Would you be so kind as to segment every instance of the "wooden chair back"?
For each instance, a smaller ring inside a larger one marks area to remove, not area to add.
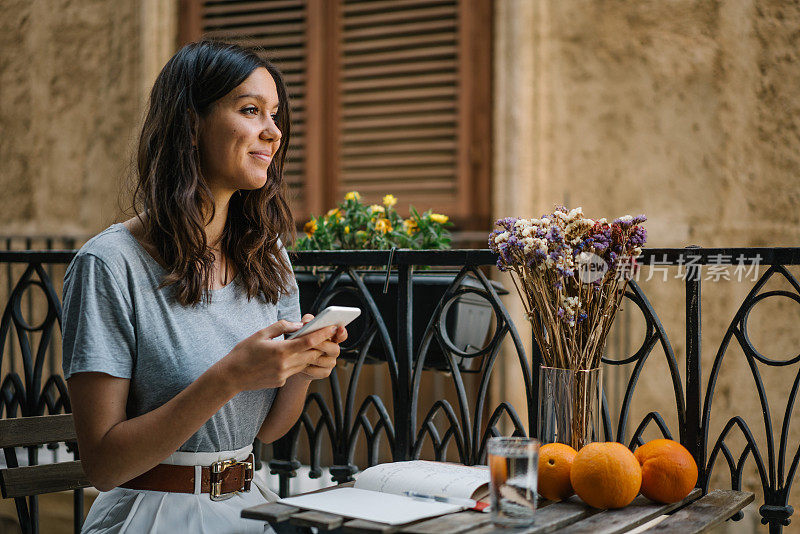
[[[4,450],[7,467],[0,470],[0,490],[3,498],[14,498],[21,529],[24,534],[37,534],[39,529],[37,495],[68,490],[75,490],[75,532],[79,534],[83,519],[83,488],[91,486],[78,460],[51,464],[19,466],[15,447],[29,447],[29,464],[36,464],[36,453],[39,446],[46,444],[61,442],[73,443],[77,441],[72,414],[24,417],[0,419],[0,447]]]

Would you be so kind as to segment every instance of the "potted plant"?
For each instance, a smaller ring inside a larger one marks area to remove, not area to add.
[[[411,206],[409,218],[404,218],[396,211],[397,198],[390,194],[384,195],[382,204],[364,205],[358,192],[353,191],[346,194],[342,203],[321,216],[313,217],[304,226],[305,235],[295,245],[294,251],[329,250],[386,250],[394,248],[415,249],[450,249],[451,236],[447,228],[452,225],[447,216],[429,210],[421,214]],[[473,293],[467,293],[457,297],[445,319],[446,330],[455,347],[467,352],[476,352],[483,346],[490,328],[493,311],[488,301]],[[432,312],[455,279],[456,272],[429,270],[422,266],[413,275],[414,308],[412,313],[414,349],[416,353]],[[396,347],[397,321],[397,276],[390,273],[388,286],[385,293],[386,270],[360,269],[359,274],[376,305],[386,325],[392,344]],[[299,285],[301,310],[313,313],[320,311],[312,309],[325,279],[332,273],[315,269],[311,271],[297,270],[296,277]],[[343,346],[341,357],[354,362],[358,355],[356,348],[365,334],[374,328],[374,320],[366,313],[348,327],[350,341]],[[328,304],[338,305],[361,306],[354,284],[348,277],[342,277],[336,287],[350,289],[336,295]],[[449,370],[446,357],[438,343],[431,343],[425,362],[427,368]],[[371,344],[367,360],[376,363],[386,360],[384,345],[377,340]],[[460,287],[482,289],[481,283],[471,277],[465,277]],[[509,293],[499,284],[494,285],[499,294]],[[469,370],[468,362],[460,362],[462,369]]]

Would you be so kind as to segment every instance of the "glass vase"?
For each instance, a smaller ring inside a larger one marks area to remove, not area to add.
[[[539,371],[539,439],[543,444],[557,442],[569,445],[578,450],[587,444],[600,439],[601,385],[601,369],[578,370],[549,367],[541,367]]]

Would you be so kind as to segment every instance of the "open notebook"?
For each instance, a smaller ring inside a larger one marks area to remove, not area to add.
[[[485,498],[488,494],[489,471],[484,467],[472,467],[455,464],[416,460],[412,461],[381,464],[367,469],[358,475],[354,487],[334,489],[317,493],[283,499],[279,502],[301,508],[326,512],[348,517],[389,524],[401,524],[466,509],[464,505],[420,500],[405,496],[406,490],[428,495],[441,495],[449,497],[479,499]]]

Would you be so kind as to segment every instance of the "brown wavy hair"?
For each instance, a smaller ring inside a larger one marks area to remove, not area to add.
[[[282,294],[293,291],[294,283],[291,266],[280,247],[293,245],[296,236],[294,222],[286,200],[283,173],[285,158],[290,136],[290,117],[287,90],[281,74],[275,66],[254,51],[233,44],[204,40],[186,45],[169,60],[157,78],[150,94],[149,107],[140,135],[137,159],[138,179],[133,196],[133,206],[137,213],[145,210],[147,215],[142,221],[146,238],[156,249],[169,272],[162,280],[161,287],[173,286],[177,300],[184,306],[211,301],[210,285],[214,256],[208,245],[204,228],[213,216],[213,197],[201,172],[199,155],[193,144],[201,117],[205,116],[216,102],[240,84],[257,68],[265,67],[275,80],[279,101],[276,123],[282,134],[282,140],[267,171],[268,179],[262,189],[240,190],[231,197],[227,219],[220,242],[221,252],[235,265],[239,283],[245,288],[249,299],[260,296],[275,304]]]

